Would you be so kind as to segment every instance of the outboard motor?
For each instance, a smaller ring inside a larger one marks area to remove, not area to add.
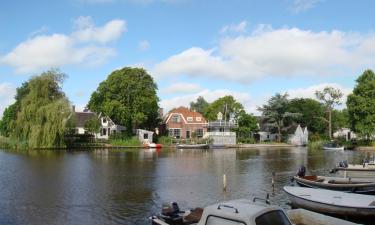
[[[165,222],[170,223],[178,223],[182,222],[183,219],[181,213],[183,212],[181,211],[180,210],[178,204],[175,202],[170,202],[172,203],[163,204],[162,211],[160,215],[159,213],[159,218],[164,220]]]
[[[338,167],[345,168],[349,167],[348,166],[348,164],[346,160],[344,161],[340,161],[338,165]]]
[[[297,176],[302,177],[304,177],[306,172],[306,167],[302,165],[298,170],[297,172]]]

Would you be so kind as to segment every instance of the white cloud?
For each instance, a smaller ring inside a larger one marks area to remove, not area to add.
[[[147,40],[143,40],[139,42],[138,45],[138,49],[141,51],[146,51],[150,48],[150,44]]]
[[[112,20],[107,23],[102,27],[95,27],[91,17],[86,17],[82,16],[75,20],[75,25],[78,29],[72,34],[73,38],[79,41],[86,42],[92,41],[97,42],[103,44],[116,40],[127,30],[126,21],[122,20]]]
[[[233,91],[225,89],[221,89],[213,90],[205,89],[203,90],[193,94],[182,95],[177,97],[175,97],[168,99],[164,99],[160,102],[160,106],[166,110],[163,111],[167,112],[172,109],[176,107],[183,106],[189,107],[190,103],[191,102],[196,100],[199,96],[203,96],[207,102],[212,102],[221,97],[223,97],[227,95],[231,95],[239,102],[243,105],[248,112],[252,112],[252,105],[254,105],[251,98],[249,94],[246,93]]]
[[[206,76],[211,78],[229,80],[241,82],[250,82],[255,79],[267,76],[294,76],[319,75],[323,76],[330,75],[338,75],[339,72],[357,69],[368,65],[372,65],[375,59],[375,34],[361,34],[337,31],[326,32],[328,31],[315,32],[308,30],[303,30],[296,28],[285,28],[275,29],[266,25],[259,25],[250,35],[242,35],[235,37],[228,37],[221,39],[218,46],[210,49],[205,49],[198,47],[194,47],[187,49],[164,60],[154,66],[153,73],[157,76],[177,75],[200,76]]]
[[[12,51],[5,55],[0,57],[0,63],[14,67],[17,73],[26,73],[72,64],[98,65],[103,63],[110,57],[115,55],[115,50],[107,46],[103,45],[111,41],[117,40],[126,29],[126,22],[121,20],[111,20],[102,27],[95,27],[89,17],[80,17],[75,21],[76,29],[72,34],[68,35],[62,34],[40,35],[30,38],[16,46]]]
[[[310,9],[314,7],[320,2],[322,2],[322,0],[293,0],[292,7],[292,9],[294,13],[298,13],[309,10]]]
[[[202,90],[202,87],[198,84],[190,83],[186,83],[180,82],[182,83],[174,83],[168,87],[165,88],[161,90],[161,92],[167,94],[186,93],[194,93],[198,92]]]
[[[15,101],[14,97],[16,93],[16,88],[12,85],[9,83],[0,83],[0,119],[1,119],[5,108],[7,107]]]
[[[343,94],[343,98],[341,100],[343,106],[345,106],[347,96],[352,93],[352,88],[348,88],[336,83],[320,83],[322,84],[313,85],[306,88],[301,88],[288,90],[285,92],[288,92],[290,98],[311,98],[316,100],[315,93],[316,91],[320,91],[322,90],[326,87],[332,87],[336,89],[340,89]]]
[[[238,33],[242,33],[246,31],[247,23],[247,21],[242,21],[238,24],[234,24],[226,25],[221,28],[220,33],[234,32]]]

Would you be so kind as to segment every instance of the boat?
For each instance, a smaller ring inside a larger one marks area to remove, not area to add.
[[[173,202],[164,206],[161,213],[151,217],[148,217],[153,225],[204,225],[208,224],[223,225],[235,224],[248,225],[270,224],[285,225],[297,224],[312,225],[358,225],[358,224],[350,222],[302,209],[296,209],[286,212],[278,206],[270,205],[268,199],[253,198],[253,200],[241,199],[224,202],[211,205],[204,208],[197,208],[185,211],[180,211],[177,203]]]
[[[343,177],[368,178],[374,178],[375,180],[375,163],[371,162],[365,162],[361,164],[348,164],[347,161],[340,161],[331,171],[331,173],[339,172]]]
[[[264,224],[268,224],[264,222],[277,220],[279,221],[278,225],[292,225],[283,209],[278,206],[265,204],[269,200],[264,199],[264,203],[257,202],[263,199],[255,198],[253,200],[241,199],[224,202],[211,205],[204,208],[198,208],[186,211],[180,211],[176,202],[171,203],[169,207],[164,206],[161,213],[155,216],[150,217],[151,223],[154,225],[178,225],[193,224],[197,225],[216,224],[214,225],[235,224],[251,225]]]
[[[320,213],[325,213],[334,215],[345,216],[375,218],[375,196],[366,195],[353,193],[347,193],[338,191],[301,187],[285,186],[283,189],[287,194],[291,202],[293,207],[302,208]]]
[[[323,145],[323,150],[333,150],[344,151],[344,146],[340,146],[336,143],[332,142],[331,143],[327,143]]]
[[[154,148],[158,149],[162,148],[162,145],[161,144],[149,143],[147,144],[146,145],[145,143],[144,148]]]
[[[177,144],[176,148],[177,147],[179,149],[204,149],[209,148],[209,145],[207,144]]]
[[[290,220],[293,224],[300,225],[308,224],[321,225],[357,225],[359,224],[337,218],[318,213],[303,209],[293,209],[286,212]]]
[[[331,177],[311,175],[309,176],[301,176],[295,175],[293,178],[300,186],[314,188],[319,188],[338,191],[358,193],[368,194],[369,193],[375,193],[375,180],[364,179],[358,178],[351,178]]]

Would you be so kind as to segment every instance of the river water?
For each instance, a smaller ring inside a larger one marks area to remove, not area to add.
[[[265,197],[267,193],[271,194],[271,202],[288,209],[287,199],[281,188],[291,183],[290,178],[301,165],[305,165],[310,173],[324,175],[338,162],[342,160],[359,163],[367,153],[350,151],[341,152],[331,151],[311,151],[306,148],[258,148],[250,149],[186,150],[164,149],[160,151],[139,149],[135,150],[48,151],[12,151],[0,150],[0,224],[141,224],[149,224],[147,217],[159,211],[163,202],[177,201],[181,208],[190,208],[198,206],[204,206],[224,200],[242,198]],[[276,172],[274,194],[271,183],[271,173]],[[223,173],[227,178],[227,192],[223,193]]]

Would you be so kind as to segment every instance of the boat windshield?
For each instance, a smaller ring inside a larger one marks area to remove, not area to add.
[[[255,221],[256,221],[256,225],[291,225],[291,224],[284,212],[280,210],[274,210],[276,211],[271,211],[266,213],[262,215],[257,217]]]

